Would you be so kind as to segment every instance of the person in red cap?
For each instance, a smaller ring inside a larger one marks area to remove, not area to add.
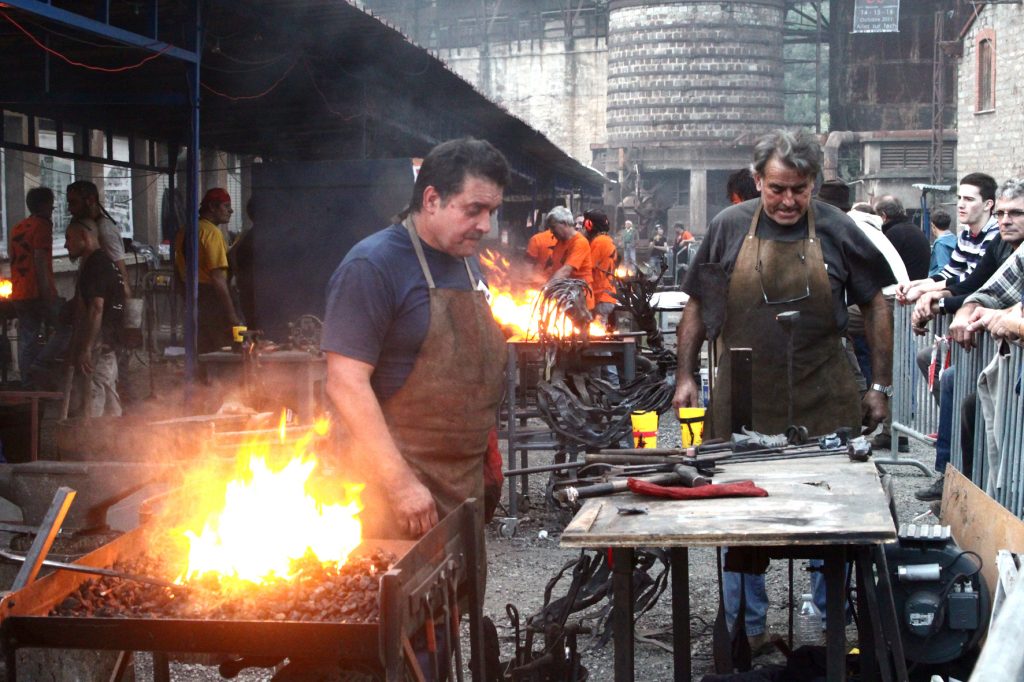
[[[218,225],[228,224],[233,212],[230,195],[222,188],[212,188],[206,192],[199,208],[198,282],[198,313],[197,352],[201,354],[215,351],[231,343],[231,327],[242,323],[235,309],[228,285],[228,263],[226,243]],[[185,229],[180,229],[175,239],[175,254],[176,272],[184,282],[186,261],[184,250]]]

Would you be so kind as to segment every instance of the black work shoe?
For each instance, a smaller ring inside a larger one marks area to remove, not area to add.
[[[874,449],[891,449],[891,435],[886,433],[878,433],[871,439],[871,444]]]
[[[944,477],[939,477],[933,481],[930,485],[919,489],[914,492],[914,496],[918,499],[924,501],[928,501],[941,500],[943,491]]]

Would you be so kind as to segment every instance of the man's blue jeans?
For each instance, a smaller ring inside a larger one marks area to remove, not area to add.
[[[745,594],[745,611],[744,622],[747,636],[756,636],[765,633],[767,629],[766,625],[768,605],[768,599],[765,587],[765,575],[747,574],[729,571],[723,571],[723,598],[728,628],[731,632],[734,627],[740,604],[741,589]],[[729,549],[723,548],[723,559]]]

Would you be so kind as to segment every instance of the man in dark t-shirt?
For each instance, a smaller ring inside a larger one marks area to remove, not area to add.
[[[97,229],[86,219],[71,221],[66,232],[66,247],[70,258],[81,261],[76,282],[74,336],[72,342],[72,360],[76,373],[76,404],[83,417],[120,416],[122,412],[121,403],[116,388],[118,374],[116,352],[123,315],[125,296],[123,279],[117,266],[100,248]]]

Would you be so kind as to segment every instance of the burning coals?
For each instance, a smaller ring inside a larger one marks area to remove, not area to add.
[[[93,617],[334,622],[343,623],[376,623],[379,618],[379,577],[395,563],[397,557],[389,552],[379,549],[368,555],[353,555],[341,566],[324,564],[311,556],[295,562],[293,575],[287,580],[272,580],[246,590],[239,590],[235,584],[228,587],[215,575],[209,574],[173,588],[161,587],[120,578],[105,577],[86,581],[50,613],[54,616]],[[163,559],[146,557],[115,564],[115,570],[156,577],[162,573]]]
[[[393,565],[396,556],[379,549],[371,554],[354,552],[361,544],[359,485],[323,477],[313,446],[315,434],[326,435],[327,423],[319,423],[293,445],[287,442],[283,416],[277,444],[272,437],[245,442],[233,462],[212,461],[189,472],[179,493],[168,500],[149,528],[144,554],[115,566],[120,572],[169,580],[172,588],[112,577],[89,580],[55,609],[52,615],[235,620],[374,622],[378,619],[379,576]]]

